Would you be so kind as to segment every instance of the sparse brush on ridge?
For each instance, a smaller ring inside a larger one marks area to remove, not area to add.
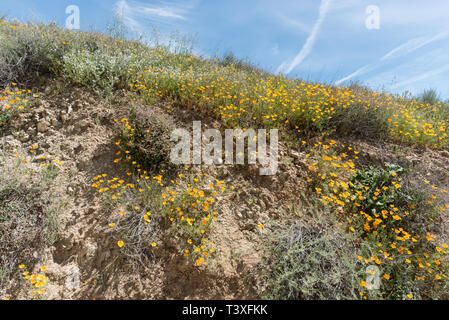
[[[384,137],[397,141],[443,147],[447,145],[447,104],[440,104],[429,110],[423,110],[421,104],[437,101],[433,93],[426,93],[426,100],[414,101],[404,100],[394,96],[365,89],[350,87],[336,87],[305,82],[297,79],[290,79],[263,72],[230,54],[226,55],[222,60],[203,58],[185,51],[174,53],[163,46],[147,47],[135,41],[108,38],[95,33],[72,32],[52,26],[4,22],[0,27],[2,31],[0,61],[3,66],[3,86],[12,80],[51,72],[68,80],[105,94],[117,89],[131,89],[146,97],[173,99],[183,104],[204,112],[212,112],[230,126],[241,126],[262,125],[270,127],[286,127],[296,130],[318,132],[328,134],[346,134]]]
[[[436,90],[434,89],[426,89],[428,90],[424,90],[419,96],[419,100],[423,102],[422,103],[429,105],[435,105],[439,102],[441,101],[439,96]]]

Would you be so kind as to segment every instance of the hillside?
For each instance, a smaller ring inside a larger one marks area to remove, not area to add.
[[[22,23],[16,20],[1,20],[0,35],[0,299],[448,299],[448,228],[449,142],[448,138],[449,104],[377,92],[361,86],[337,87],[270,74],[230,56],[223,59],[200,57],[187,51],[158,47],[150,48],[134,40],[116,39],[97,33],[73,32],[51,25]],[[201,121],[203,129],[216,129],[224,135],[226,129],[279,129],[278,169],[274,175],[260,175],[261,164],[173,164],[169,157],[175,144],[169,137],[176,128],[192,133],[194,121]]]

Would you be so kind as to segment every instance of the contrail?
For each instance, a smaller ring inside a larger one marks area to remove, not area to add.
[[[366,65],[360,68],[351,74],[335,82],[335,86],[336,84],[337,86],[346,81],[360,74],[363,74],[372,70],[375,68],[374,65],[369,64],[371,65]]]
[[[448,70],[449,70],[449,64],[446,65],[437,69],[432,70],[428,72],[412,78],[401,82],[396,84],[391,88],[394,89],[399,88],[410,84],[419,81],[423,80],[432,76],[434,76],[442,73]]]
[[[397,58],[412,52],[437,40],[439,40],[449,36],[449,32],[445,31],[438,34],[430,38],[425,37],[421,37],[412,39],[392,50],[381,58],[381,61],[387,60],[393,58]]]
[[[276,72],[278,73],[282,71],[283,69],[288,68],[285,72],[287,74],[289,73],[303,61],[310,53],[313,48],[316,38],[319,34],[320,28],[327,14],[330,5],[333,0],[322,0],[320,6],[319,12],[319,16],[313,27],[313,28],[303,47],[297,56],[293,60],[287,68],[288,63],[284,62],[278,68]]]
[[[393,49],[386,54],[379,60],[381,63],[392,59],[401,57],[419,49],[433,42],[444,38],[449,36],[449,31],[445,31],[439,33],[432,37],[420,37],[412,39],[408,41]],[[351,74],[335,82],[335,85],[339,85],[344,82],[358,75],[364,74],[373,70],[380,65],[369,64],[362,67]]]

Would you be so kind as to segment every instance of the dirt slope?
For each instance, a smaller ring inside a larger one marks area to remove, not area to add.
[[[119,175],[122,170],[113,162],[117,148],[114,140],[117,134],[114,121],[131,101],[117,96],[114,108],[107,102],[100,100],[93,94],[77,88],[54,96],[49,89],[41,88],[43,92],[38,107],[15,118],[11,124],[13,134],[5,138],[4,150],[10,154],[38,146],[36,156],[51,155],[63,162],[62,169],[64,178],[57,187],[65,203],[61,218],[61,232],[56,243],[41,253],[41,265],[47,266],[47,276],[51,279],[47,291],[47,298],[52,299],[234,299],[256,298],[256,294],[248,276],[260,261],[261,253],[259,225],[269,218],[279,216],[282,209],[304,185],[301,166],[282,164],[283,172],[277,177],[260,177],[257,173],[258,168],[240,169],[224,166],[195,168],[216,178],[238,185],[237,192],[228,196],[221,208],[222,214],[217,222],[214,234],[217,244],[219,255],[214,264],[206,271],[198,269],[188,264],[183,257],[163,250],[153,259],[152,264],[139,269],[121,267],[120,252],[108,229],[108,218],[112,213],[104,207],[99,196],[91,186],[94,176],[104,173]],[[175,120],[179,126],[189,128],[192,115],[186,110],[179,112]],[[6,290],[7,297],[26,298],[29,291]],[[147,106],[159,112],[164,112],[163,106]],[[285,147],[281,154],[286,155]]]
[[[217,222],[214,233],[219,255],[207,270],[199,269],[187,263],[185,259],[168,248],[158,250],[151,263],[139,268],[126,265],[120,255],[120,249],[111,235],[108,225],[111,210],[104,206],[99,195],[91,187],[93,177],[101,173],[117,176],[123,172],[122,168],[113,162],[117,149],[115,142],[117,131],[114,122],[127,108],[130,103],[137,103],[170,117],[178,126],[188,128],[198,115],[188,110],[179,110],[166,115],[166,105],[148,105],[119,96],[114,97],[113,105],[81,89],[72,89],[64,93],[52,94],[50,89],[43,87],[39,106],[15,118],[11,124],[13,134],[4,137],[3,149],[10,155],[37,145],[38,155],[53,155],[63,163],[62,168],[63,177],[57,186],[60,196],[65,202],[61,217],[61,231],[57,243],[41,252],[41,265],[47,266],[47,276],[51,279],[47,291],[47,298],[52,299],[237,299],[258,298],[254,286],[257,281],[256,273],[263,251],[261,235],[265,230],[257,226],[269,220],[292,214],[293,207],[301,205],[298,195],[303,191],[306,185],[307,169],[305,162],[305,154],[280,146],[281,158],[279,172],[276,176],[261,177],[257,173],[258,168],[254,166],[243,168],[222,166],[198,167],[193,169],[236,186],[236,191],[226,196],[221,203],[222,213]],[[439,186],[447,186],[449,181],[449,157],[448,152],[409,148],[406,153],[397,151],[394,146],[377,141],[341,140],[361,151],[359,163],[399,163],[412,168],[424,176],[431,176]],[[9,287],[3,293],[4,297],[19,298],[28,298],[28,290]],[[219,126],[212,121],[204,119],[208,126]]]

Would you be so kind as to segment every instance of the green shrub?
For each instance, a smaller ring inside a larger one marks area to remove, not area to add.
[[[129,56],[120,54],[112,55],[95,50],[96,51],[86,51],[82,52],[72,51],[63,56],[62,73],[64,77],[76,84],[84,86],[103,94],[110,94],[113,90],[126,87],[126,76],[129,65]]]
[[[221,59],[220,60],[220,65],[224,66],[225,67],[231,67],[249,72],[261,72],[263,71],[252,64],[251,64],[249,60],[236,57],[234,53],[230,51],[230,52],[225,53]]]
[[[352,178],[350,186],[357,205],[354,209],[351,223],[357,234],[364,240],[359,252],[362,261],[369,265],[370,263],[380,270],[381,286],[377,289],[364,292],[371,299],[406,299],[411,294],[414,298],[427,299],[443,298],[448,284],[447,278],[448,264],[444,249],[440,248],[441,244],[435,243],[434,239],[439,232],[438,224],[441,220],[438,207],[432,198],[430,191],[417,184],[414,180],[407,176],[407,171],[398,165],[390,165],[385,168],[373,167],[360,171]],[[386,274],[390,279],[381,278]]]
[[[49,26],[38,25],[34,25],[25,30],[19,27],[12,35],[11,31],[3,33],[0,37],[0,86],[4,86],[8,85],[12,82],[17,82],[32,81],[42,74],[49,73],[57,60],[61,59],[64,52],[64,47],[54,41],[51,37],[45,36],[45,32],[51,32],[55,29]]]
[[[171,149],[174,144],[170,140],[171,133],[175,127],[173,122],[169,117],[150,108],[138,108],[132,110],[129,119],[124,122],[122,130],[122,151],[129,154],[128,157],[140,164],[142,168],[153,172],[157,172],[162,169],[173,169],[174,167],[170,160],[170,155]]]
[[[436,90],[434,89],[427,89],[422,92],[418,98],[420,99],[422,103],[430,105],[436,105],[439,101],[440,103],[440,98]]]
[[[359,103],[354,102],[345,109],[339,110],[332,119],[326,122],[322,130],[324,132],[327,127],[327,131],[334,132],[341,136],[352,136],[369,137],[386,138],[388,135],[388,130],[389,126],[388,119],[390,114],[389,110],[385,109],[380,112],[374,112],[365,106],[363,102]]]

